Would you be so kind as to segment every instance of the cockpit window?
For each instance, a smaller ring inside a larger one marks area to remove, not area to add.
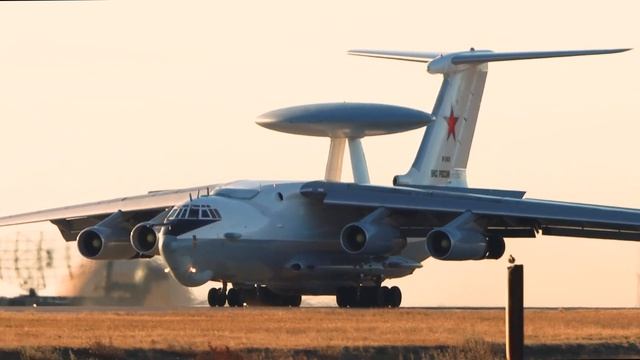
[[[184,218],[186,215],[187,211],[187,207],[182,207],[176,216],[176,218]]]
[[[219,213],[217,209],[213,209],[208,205],[193,205],[189,206],[182,206],[179,208],[174,208],[170,213],[167,218],[170,220],[177,219],[185,219],[196,220],[200,219],[211,220],[220,220],[221,218]]]
[[[200,218],[203,219],[211,219],[213,218],[210,212],[210,209],[201,209],[200,214]]]

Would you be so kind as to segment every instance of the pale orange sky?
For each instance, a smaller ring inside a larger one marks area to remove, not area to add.
[[[323,101],[365,101],[390,103],[431,110],[441,79],[427,74],[423,65],[345,56],[349,48],[453,51],[472,47],[499,50],[538,50],[619,47],[639,47],[638,2],[539,1],[525,5],[508,1],[426,2],[323,1],[315,3],[291,1],[213,3],[208,1],[113,1],[0,3],[0,162],[4,175],[0,187],[0,215],[66,205],[161,189],[244,179],[317,179],[323,176],[328,140],[272,133],[253,124],[255,116],[278,107]],[[640,169],[636,163],[640,89],[640,49],[623,54],[582,58],[491,64],[468,171],[470,186],[528,190],[529,197],[640,207]],[[526,266],[527,305],[632,306],[636,301],[636,274],[640,261],[640,243],[546,237],[508,241],[507,250]],[[428,260],[416,274],[401,281],[407,305],[503,305],[506,261],[450,263]],[[407,171],[422,136],[422,131],[364,140],[373,183],[390,184],[393,175]],[[55,230],[49,225],[1,229],[0,236],[38,229]]]

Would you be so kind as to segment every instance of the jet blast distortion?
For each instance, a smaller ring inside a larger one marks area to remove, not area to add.
[[[440,90],[430,113],[393,105],[361,103],[333,103],[297,106],[273,111],[260,116],[257,123],[265,128],[301,135],[329,137],[330,143],[324,179],[308,181],[238,181],[171,190],[3,217],[0,226],[47,221],[57,226],[66,242],[75,242],[81,255],[95,261],[129,260],[134,263],[155,257],[162,259],[175,279],[184,286],[193,287],[215,282],[207,297],[210,306],[257,304],[275,306],[300,306],[302,295],[332,295],[339,307],[399,307],[402,301],[401,288],[384,286],[385,280],[409,276],[426,261],[481,261],[501,258],[505,251],[505,239],[550,235],[634,241],[640,241],[640,210],[546,200],[526,199],[524,191],[471,188],[467,185],[466,169],[490,63],[496,62],[620,53],[629,49],[580,50],[528,52],[499,52],[472,50],[453,53],[353,50],[352,55],[425,63],[427,73],[442,78]],[[426,127],[410,168],[393,178],[393,187],[371,184],[361,138],[369,136],[391,134]],[[354,183],[342,182],[342,163],[347,142],[349,146]],[[572,84],[555,84],[569,88]]]

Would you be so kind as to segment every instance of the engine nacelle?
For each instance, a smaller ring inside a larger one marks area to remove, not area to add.
[[[389,255],[397,252],[406,246],[406,239],[402,237],[398,230],[391,226],[383,223],[369,222],[362,221],[357,223],[352,223],[344,227],[341,233],[340,239],[343,249],[351,254],[374,255]]]
[[[441,260],[480,260],[486,257],[488,248],[486,236],[476,231],[459,229],[447,227],[433,229],[426,237],[426,247],[430,254],[435,258]]]
[[[130,242],[133,248],[138,252],[142,254],[148,256],[153,256],[159,254],[158,238],[159,239],[158,235],[153,226],[153,223],[148,222],[146,223],[141,223],[134,227],[131,233],[130,238]]]
[[[470,212],[465,212],[445,226],[433,229],[426,237],[426,247],[429,253],[435,258],[441,260],[466,260],[499,259],[504,254],[505,248],[505,243],[503,237],[493,236],[487,236],[481,232],[481,227],[475,223],[475,215]]]
[[[102,226],[97,225],[83,230],[77,237],[77,244],[79,252],[86,258],[94,260],[115,260],[130,259],[135,257],[139,254],[132,246],[129,240],[129,234],[121,229]]]
[[[96,225],[85,229],[80,232],[77,238],[77,244],[79,252],[86,258],[94,260],[118,260],[135,258],[139,255],[131,245],[129,238],[130,228],[125,217],[121,211],[117,211]]]

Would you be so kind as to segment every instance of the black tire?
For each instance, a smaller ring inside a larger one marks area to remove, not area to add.
[[[348,288],[342,287],[341,287],[337,289],[336,294],[336,301],[337,305],[341,308],[345,308],[349,306],[348,295]]]
[[[208,291],[208,295],[207,298],[209,306],[212,307],[219,306],[217,305],[218,301],[218,297],[219,291],[217,288],[212,288]]]
[[[388,298],[386,299],[386,303],[391,307],[396,308],[400,306],[402,301],[402,296],[401,289],[396,286],[394,286],[389,289]]]
[[[380,306],[385,307],[390,307],[390,291],[389,287],[385,286],[383,286],[379,289],[381,289],[383,300],[383,304]]]
[[[373,295],[373,297],[371,301],[372,306],[380,308],[385,307],[386,303],[385,295],[385,291],[380,287],[375,287]]]
[[[383,291],[380,287],[376,286],[361,286],[359,290],[360,290],[359,303],[360,307],[383,307],[385,303],[385,300]]]
[[[224,307],[227,301],[227,296],[225,293],[224,294],[220,288],[216,303],[216,306],[220,307]]]
[[[345,307],[343,308],[349,307],[351,308],[358,307],[359,304],[358,299],[358,287],[343,287],[338,289],[336,296],[336,301],[340,307]]]
[[[232,288],[228,290],[227,299],[227,301],[230,307],[242,307],[244,304],[244,299],[243,299],[241,291],[237,289],[233,288]]]
[[[209,288],[209,292],[207,295],[207,301],[211,307],[219,306],[223,306],[227,299],[226,298],[220,289],[216,288],[211,288],[210,290]],[[222,305],[218,305],[222,299],[223,300]]]
[[[286,296],[286,302],[287,306],[294,307],[300,307],[301,303],[301,295],[290,295]]]

